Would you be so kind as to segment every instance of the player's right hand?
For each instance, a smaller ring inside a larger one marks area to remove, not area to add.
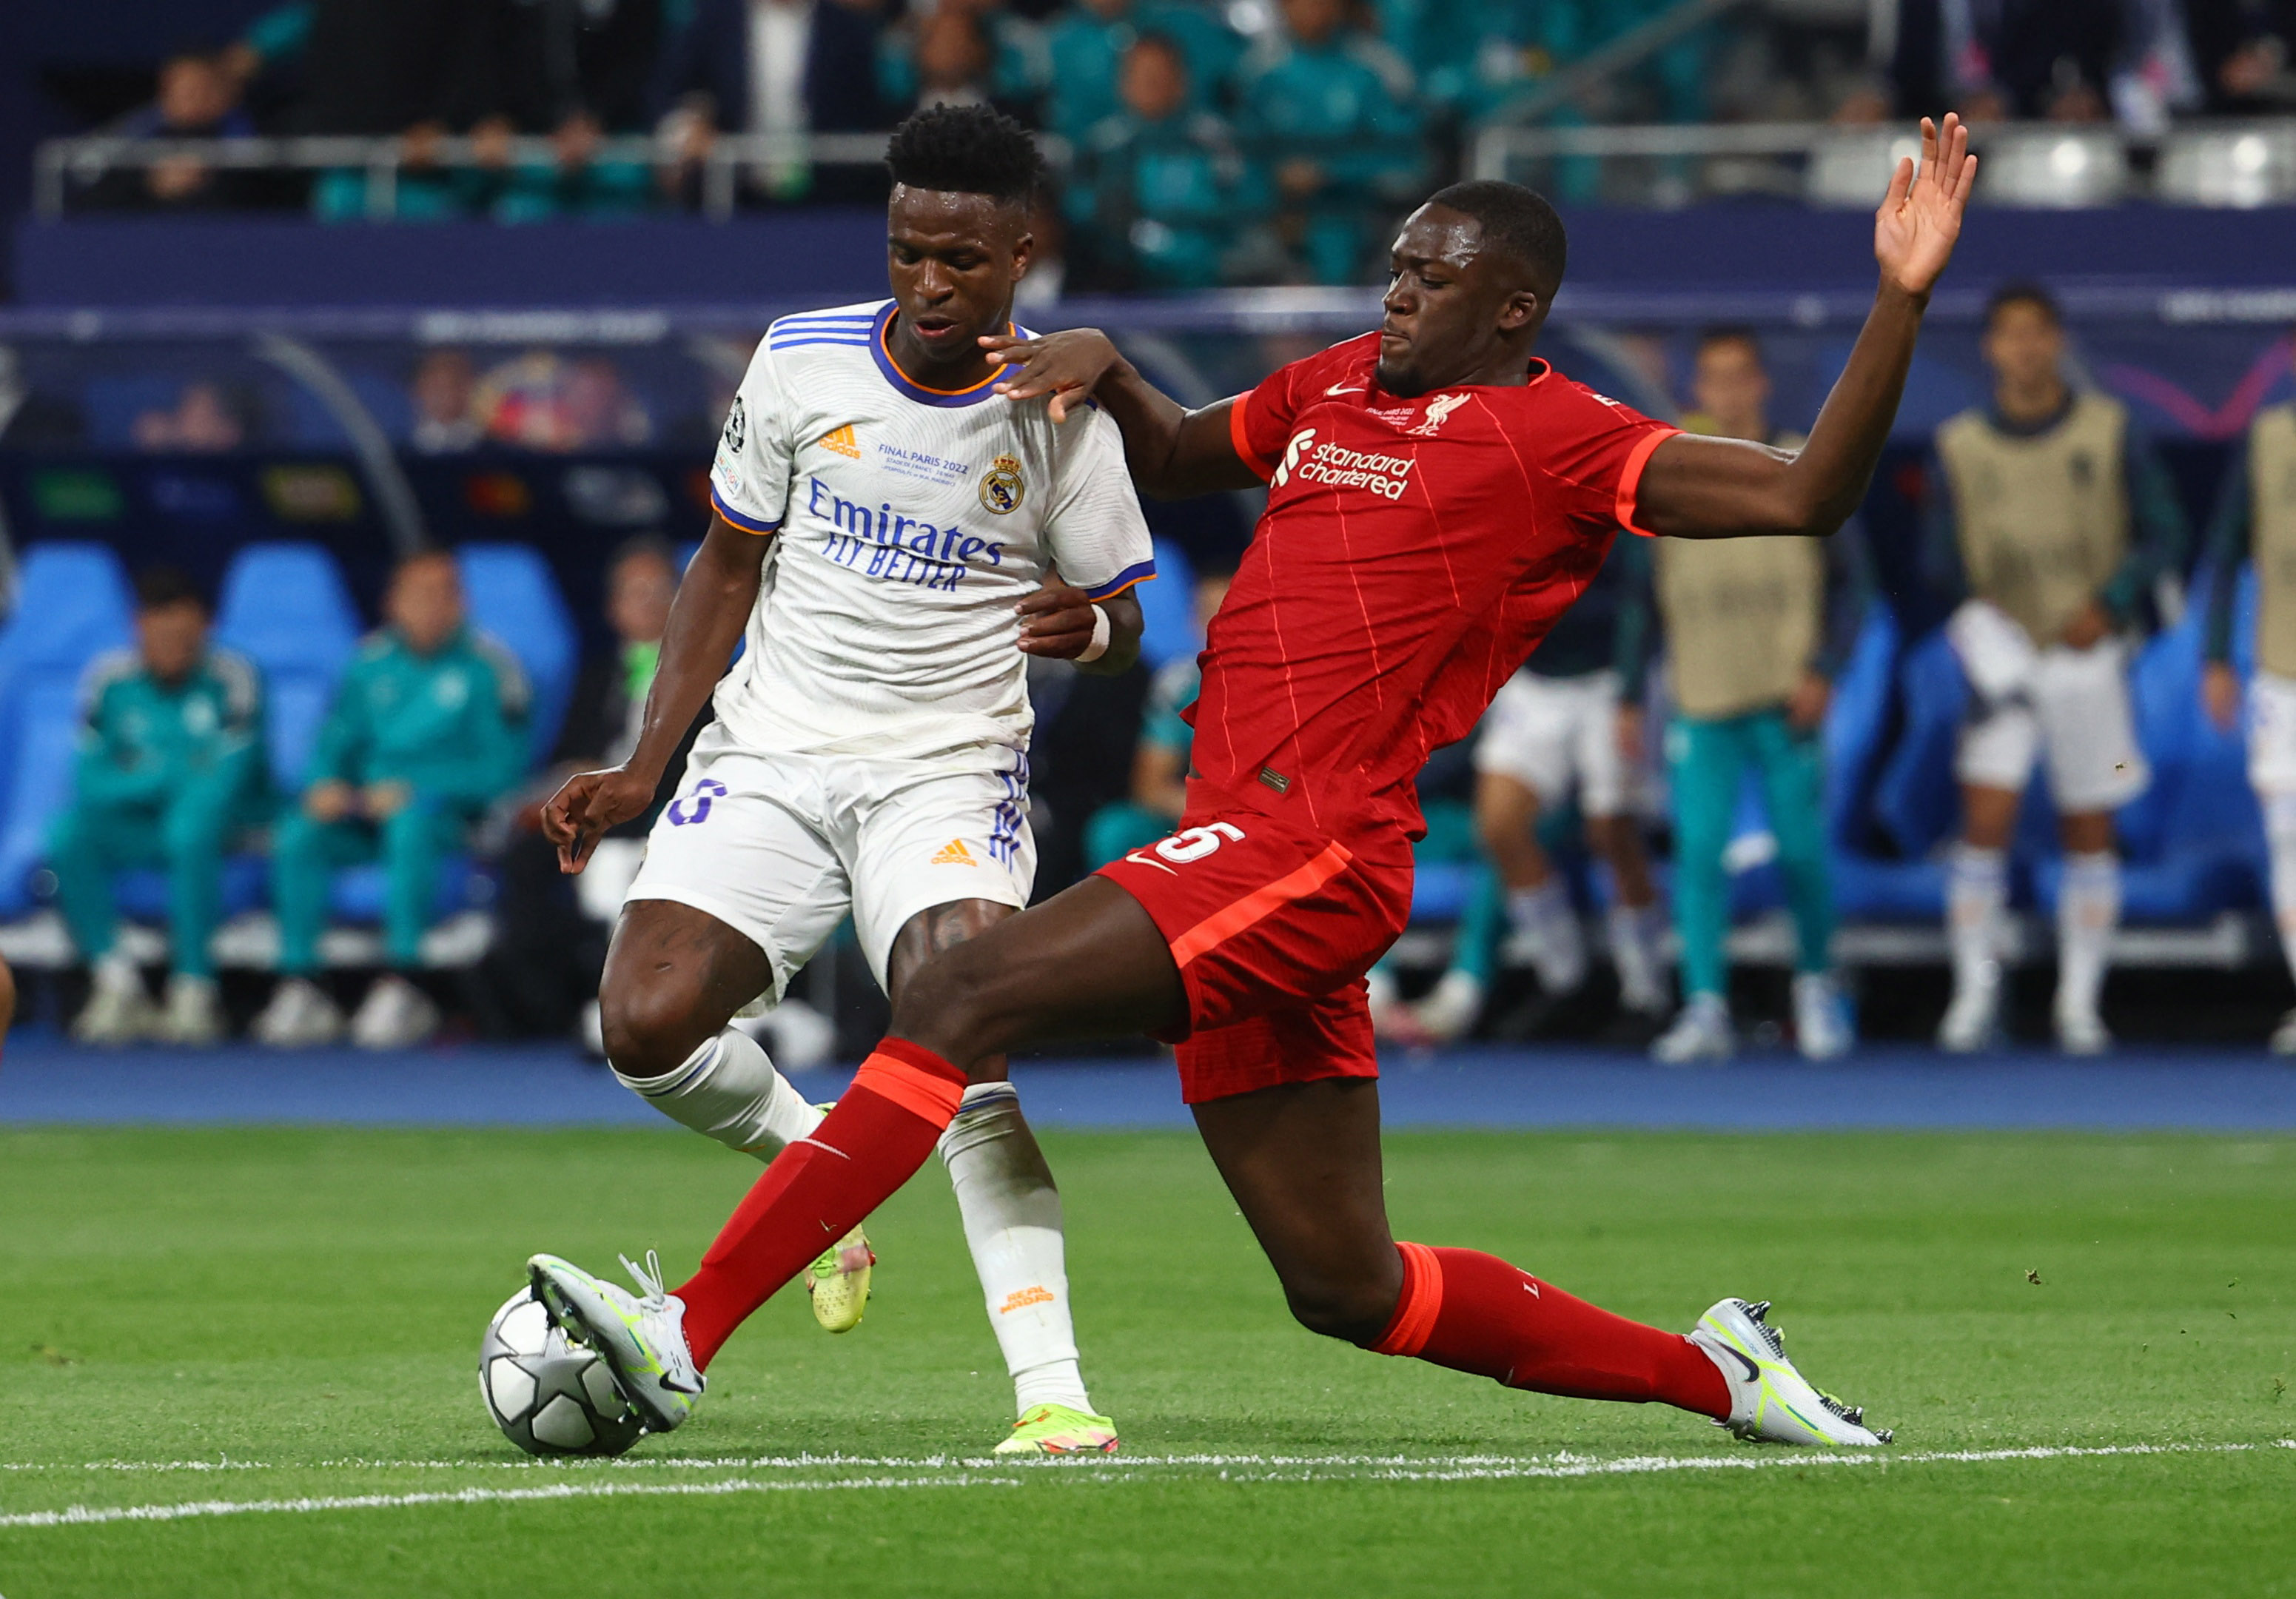
[[[545,837],[556,847],[561,873],[574,874],[583,870],[597,840],[611,828],[644,814],[652,802],[658,783],[621,767],[576,774],[569,778],[542,808],[540,820]]]
[[[1923,118],[1921,160],[1901,160],[1876,218],[1875,251],[1886,283],[1917,299],[1925,299],[1951,257],[1974,182],[1978,160],[1968,153],[1968,130],[1956,114],[1948,112],[1940,125]]]
[[[1064,422],[1070,410],[1089,398],[1098,382],[1124,358],[1106,335],[1096,329],[1073,329],[1027,340],[1006,335],[983,335],[979,341],[991,361],[1005,366],[1009,373],[996,382],[992,391],[1015,402],[1049,394],[1049,414],[1054,423]]]

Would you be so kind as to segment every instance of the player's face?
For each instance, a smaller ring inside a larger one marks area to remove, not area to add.
[[[146,668],[162,682],[177,683],[188,676],[205,653],[209,621],[204,608],[195,602],[184,601],[139,611],[136,621],[139,652]]]
[[[1528,341],[1544,308],[1536,295],[1521,284],[1517,267],[1496,252],[1484,250],[1480,222],[1447,207],[1428,205],[1408,217],[1391,249],[1390,285],[1384,299],[1378,381],[1390,392],[1409,397],[1451,383],[1502,381],[1519,357],[1527,362]]]
[[[464,605],[457,570],[451,559],[417,560],[399,569],[384,600],[386,617],[418,654],[427,654],[438,649],[462,625]]]
[[[2058,380],[2064,345],[2062,329],[2043,308],[2028,302],[2013,302],[1998,308],[1984,334],[1982,353],[2000,381],[2015,389],[2030,390],[2048,387]]]
[[[977,342],[980,336],[1005,331],[1014,284],[1024,275],[1034,248],[1022,208],[980,194],[910,188],[896,184],[889,206],[889,276],[901,328],[928,365],[960,367],[984,361]]]

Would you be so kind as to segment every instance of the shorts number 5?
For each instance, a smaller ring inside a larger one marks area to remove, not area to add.
[[[1172,864],[1184,865],[1215,853],[1226,840],[1242,841],[1245,836],[1242,830],[1226,822],[1217,822],[1208,825],[1186,829],[1157,843],[1153,848],[1156,854]]]
[[[693,794],[688,799],[673,800],[668,808],[668,817],[673,827],[704,822],[709,814],[713,797],[725,797],[729,791],[723,783],[714,779],[704,778],[696,783]]]

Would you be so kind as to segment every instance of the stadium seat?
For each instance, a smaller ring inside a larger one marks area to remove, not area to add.
[[[1898,672],[1902,709],[1900,734],[1877,777],[1873,794],[1873,814],[1905,858],[1922,859],[1956,832],[1960,802],[1953,774],[1958,731],[1966,709],[1969,690],[1958,660],[1941,630],[1914,644],[1905,653]]]
[[[289,793],[299,789],[340,676],[357,647],[361,627],[337,565],[326,550],[311,543],[249,545],[235,555],[223,582],[217,627],[217,640],[250,656],[262,670],[266,682],[271,768],[276,783]]]
[[[1159,538],[1152,545],[1158,577],[1152,581],[1140,584],[1132,590],[1141,605],[1144,621],[1140,656],[1152,672],[1171,660],[1198,653],[1202,644],[1194,617],[1193,563],[1178,544]]]
[[[2171,203],[2211,207],[2249,208],[2285,203],[2296,197],[2296,132],[2284,126],[2266,126],[2219,130],[2186,130],[2171,134],[2162,147],[2154,174],[2157,197]]]
[[[78,687],[86,665],[99,652],[130,643],[132,607],[126,576],[115,554],[103,545],[62,542],[32,545],[19,568],[17,609],[0,636],[0,916],[20,916],[30,908],[29,875],[44,858],[49,826],[70,796],[78,722]]]
[[[548,564],[538,551],[521,544],[470,544],[456,550],[473,625],[498,640],[518,658],[531,680],[534,700],[530,745],[533,760],[541,761],[553,749],[572,688],[578,663],[576,630]]]
[[[1937,862],[1923,858],[1890,859],[1875,856],[1865,849],[1883,751],[1897,694],[1901,633],[1888,607],[1876,603],[1838,681],[1825,726],[1828,766],[1827,829],[1836,910],[1845,919],[1891,922],[1930,921],[1942,913],[1943,873]]]

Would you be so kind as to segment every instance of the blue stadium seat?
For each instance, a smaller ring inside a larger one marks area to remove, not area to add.
[[[1898,672],[1903,713],[1899,736],[1877,778],[1873,797],[1874,815],[1907,859],[1923,858],[1958,829],[1959,802],[1953,768],[1959,729],[1965,713],[1969,691],[1960,664],[1941,630],[1914,644],[1906,652]]]
[[[30,908],[29,874],[43,858],[50,824],[70,798],[78,719],[78,685],[86,664],[98,652],[130,643],[132,608],[126,576],[115,554],[102,545],[62,542],[33,545],[20,566],[17,609],[0,635],[0,916],[20,915]]]
[[[234,557],[224,578],[217,627],[217,640],[253,659],[265,674],[272,772],[280,788],[291,793],[299,790],[338,680],[358,644],[360,623],[333,557],[321,546],[299,542],[245,545]]]
[[[1152,545],[1158,577],[1154,580],[1136,586],[1133,591],[1142,608],[1144,623],[1140,656],[1152,671],[1175,658],[1195,655],[1202,645],[1194,618],[1193,565],[1181,545],[1159,538]]]
[[[473,625],[494,636],[519,659],[531,680],[534,694],[531,749],[534,760],[545,759],[554,744],[577,672],[577,634],[564,602],[543,555],[530,546],[510,544],[471,544],[456,550]]]

